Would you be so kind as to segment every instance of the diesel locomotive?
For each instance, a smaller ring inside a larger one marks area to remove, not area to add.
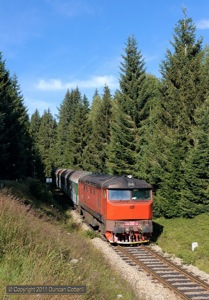
[[[149,242],[153,231],[152,220],[152,209],[153,201],[152,186],[146,182],[129,176],[122,176],[103,174],[98,174],[85,171],[77,171],[58,168],[53,173],[53,180],[57,187],[61,189],[73,202],[76,208],[86,221],[90,225],[99,229],[105,236],[110,243],[127,244],[145,243]]]

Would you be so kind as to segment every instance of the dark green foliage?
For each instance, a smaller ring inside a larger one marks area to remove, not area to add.
[[[193,144],[190,148],[188,152],[187,156],[185,160],[184,167],[185,172],[183,182],[182,195],[180,203],[181,211],[182,216],[187,217],[193,217],[196,215],[209,211],[209,99],[207,99],[203,105],[198,109],[196,113],[196,117],[197,127],[195,127],[193,135]]]
[[[29,174],[30,170],[30,165],[31,157],[30,155],[31,143],[29,135],[29,122],[27,112],[25,107],[23,103],[23,98],[20,91],[16,75],[12,79],[5,67],[5,63],[2,59],[2,55],[0,54],[0,125],[0,137],[2,145],[1,147],[2,153],[1,151],[0,166],[1,164],[0,173],[0,177],[14,179],[20,178]]]
[[[61,166],[65,167],[63,166],[69,167],[66,163],[65,154],[65,149],[68,138],[68,135],[69,125],[75,117],[76,112],[78,107],[81,103],[81,95],[79,90],[78,88],[74,90],[73,89],[70,93],[69,90],[68,90],[63,101],[60,106],[59,111],[59,116],[58,114],[59,121],[57,131],[57,147],[56,151],[57,155],[57,165]]]
[[[134,36],[128,37],[128,39],[125,50],[125,55],[121,55],[123,60],[120,67],[121,72],[120,77],[120,82],[121,94],[118,100],[124,113],[128,114],[133,119],[137,126],[140,122],[140,118],[139,114],[144,105],[144,99],[142,93],[142,85],[145,78],[145,74],[144,61],[141,53],[138,49],[136,40]]]
[[[94,95],[93,98],[87,120],[87,124],[88,134],[87,133],[88,138],[86,144],[83,154],[83,167],[86,171],[87,170],[95,172],[98,171],[98,170],[100,163],[98,163],[100,160],[100,154],[98,151],[98,147],[100,147],[100,145],[98,141],[98,137],[95,132],[95,126],[96,128],[98,121],[100,125],[102,125],[99,119],[98,118],[100,108],[101,110],[102,100],[97,90],[96,90]]]
[[[201,47],[202,40],[195,41],[195,27],[191,18],[186,18],[186,13],[184,10],[184,18],[180,20],[174,30],[174,41],[170,44],[174,47],[174,51],[167,50],[166,60],[162,62],[161,71],[162,75],[161,102],[161,116],[162,124],[161,131],[166,133],[164,140],[165,149],[162,163],[163,171],[160,178],[161,182],[158,189],[156,198],[159,205],[159,209],[164,216],[169,217],[175,217],[181,214],[180,204],[184,177],[184,170],[183,166],[185,157],[191,144],[191,135],[192,129],[196,124],[194,116],[195,110],[205,101],[206,93],[204,86],[204,72],[202,66],[202,61],[203,55]]]
[[[164,138],[164,133],[162,134],[160,129],[161,127],[161,122],[160,118],[161,114],[160,99],[160,84],[159,80],[155,77],[151,75],[147,74],[144,82],[143,89],[144,99],[146,99],[146,102],[143,108],[140,112],[140,117],[141,121],[140,126],[138,129],[138,135],[136,153],[137,151],[137,172],[136,176],[145,180],[146,180],[157,187],[159,181],[160,175],[162,169],[161,165],[162,155],[162,148],[163,146],[162,141]]]
[[[112,106],[112,100],[109,88],[106,85],[104,88],[104,93],[102,98],[96,93],[93,100],[91,111],[89,115],[89,120],[91,128],[91,134],[89,137],[89,141],[84,153],[84,157],[86,158],[84,166],[88,168],[88,170],[96,172],[107,172],[106,165],[108,157],[108,148],[110,140],[110,126],[112,111],[111,112]]]
[[[162,90],[164,114],[165,121],[170,128],[175,129],[181,134],[189,134],[191,127],[194,123],[194,115],[195,109],[205,100],[205,91],[202,85],[204,81],[204,74],[202,64],[203,53],[201,47],[202,43],[201,39],[197,41],[195,39],[195,27],[191,18],[187,18],[185,14],[183,19],[179,21],[174,31],[174,42],[171,43],[174,49],[174,53],[167,49],[166,59],[162,64],[161,68],[162,78]]]
[[[55,147],[57,134],[56,133],[57,124],[50,111],[50,109],[46,110],[41,118],[41,121],[39,129],[38,140],[38,153],[40,154],[41,160],[44,166],[44,173],[45,177],[51,177],[51,172],[55,165],[55,159],[56,161],[55,152]]]
[[[120,68],[121,72],[120,77],[120,86],[121,90],[116,93],[113,110],[113,118],[111,124],[111,134],[109,152],[109,161],[107,162],[108,168],[111,173],[124,174],[130,173],[135,175],[137,170],[136,163],[137,132],[137,128],[139,128],[143,115],[142,111],[146,103],[142,90],[143,90],[143,85],[145,78],[144,62],[141,53],[137,48],[137,43],[134,36],[128,38],[127,44],[125,50],[125,55],[122,55],[123,61]]]
[[[41,158],[41,155],[39,151],[39,131],[41,123],[41,118],[39,113],[37,109],[34,113],[35,114],[32,114],[30,122],[30,133],[32,140],[32,148],[31,152],[32,158],[32,164],[31,169],[32,177],[35,178],[43,179],[45,177],[44,174],[44,167],[43,162]]]
[[[137,134],[137,129],[134,122],[129,115],[124,113],[119,104],[116,98],[113,104],[111,131],[111,138],[109,148],[109,159],[107,163],[108,170],[112,174],[133,174],[136,168],[136,164],[135,149]]]
[[[32,138],[35,143],[37,143],[38,142],[39,134],[38,134],[41,122],[41,118],[39,113],[38,110],[34,110],[36,111],[32,114],[30,122],[30,133]]]
[[[87,121],[89,109],[89,104],[86,97],[82,99],[80,94],[80,101],[78,101],[77,109],[76,109],[74,117],[70,123],[68,129],[68,133],[67,140],[64,153],[65,161],[66,165],[70,168],[77,169],[75,170],[83,169],[83,152],[86,146],[87,140],[87,134],[88,136],[87,130],[88,126],[87,125]]]

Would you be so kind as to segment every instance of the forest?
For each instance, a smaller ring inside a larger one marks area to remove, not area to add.
[[[170,43],[170,49],[165,50],[165,58],[160,65],[161,79],[147,73],[144,59],[134,35],[127,37],[119,68],[119,89],[112,95],[108,86],[104,86],[102,96],[96,91],[90,102],[85,95],[81,95],[78,87],[67,91],[59,107],[57,116],[53,116],[48,108],[41,116],[37,109],[29,118],[16,74],[11,76],[1,52],[0,60],[0,179],[11,179],[16,180],[23,179],[28,176],[41,180],[51,176],[52,169],[58,167],[114,174],[130,174],[139,179],[143,179],[152,184],[154,191],[154,213],[155,217],[163,216],[167,218],[181,217],[190,218],[209,211],[209,46],[203,47],[203,39],[196,36],[196,28],[192,18],[188,18],[185,10],[183,18],[178,21],[174,28],[173,37]]]

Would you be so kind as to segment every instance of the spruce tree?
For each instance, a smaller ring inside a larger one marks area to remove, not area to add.
[[[35,143],[37,143],[38,139],[38,134],[41,122],[41,117],[39,111],[36,109],[34,113],[31,115],[30,124],[30,133],[32,138]]]
[[[97,172],[98,170],[98,166],[97,162],[99,159],[99,155],[95,145],[98,143],[98,137],[95,133],[95,129],[96,125],[98,122],[98,117],[100,109],[101,109],[102,101],[97,89],[96,89],[95,93],[94,93],[89,113],[87,119],[88,136],[87,140],[86,145],[83,152],[83,167],[85,170]]]
[[[31,115],[30,124],[30,133],[32,141],[32,151],[31,149],[32,155],[32,164],[31,168],[32,172],[32,177],[34,178],[43,179],[44,177],[44,168],[43,163],[41,160],[41,156],[39,150],[39,131],[41,123],[41,117],[38,110],[36,109],[34,113]]]
[[[144,60],[143,60],[141,52],[137,48],[137,43],[135,37],[128,37],[128,39],[125,50],[125,54],[121,56],[123,60],[120,67],[121,74],[120,75],[120,91],[117,91],[115,98],[113,110],[113,119],[111,123],[111,134],[108,167],[110,172],[122,174],[124,171],[135,175],[137,171],[136,160],[137,130],[140,126],[141,118],[140,111],[144,108],[145,103],[142,91],[145,78]]]
[[[128,37],[128,38],[125,50],[125,54],[122,54],[123,61],[121,62],[120,71],[121,71],[120,76],[120,85],[121,95],[118,100],[124,112],[124,113],[128,114],[135,123],[138,128],[140,121],[139,111],[143,108],[144,104],[144,99],[142,93],[142,88],[145,77],[145,65],[143,57],[141,53],[138,49],[137,41],[134,36]]]
[[[110,132],[111,133],[109,146],[107,166],[109,173],[114,174],[121,174],[119,175],[126,174],[133,175],[136,168],[136,151],[135,153],[136,145],[137,129],[134,122],[129,115],[124,112],[120,105],[118,100],[116,95],[113,102],[112,117]]]
[[[3,61],[1,53],[0,54],[0,99],[1,131],[2,147],[1,160],[0,177],[14,179],[22,178],[24,176],[28,175],[30,171],[30,167],[28,168],[30,164],[30,146],[31,148],[29,133],[29,122],[27,112],[23,102],[23,97],[21,94],[20,88],[18,84],[16,76],[10,77],[9,71],[7,70],[5,65],[5,61]]]
[[[64,154],[65,154],[65,158],[66,166],[67,168],[71,168],[76,170],[83,169],[83,153],[86,146],[88,133],[87,131],[88,127],[87,124],[89,109],[89,104],[87,99],[85,95],[84,96],[82,100],[82,102],[78,105],[73,119],[70,123],[68,129],[68,134],[67,141]]]
[[[110,126],[111,118],[112,100],[109,88],[106,85],[104,88],[104,92],[102,100],[99,95],[95,95],[93,100],[92,107],[91,111],[89,115],[91,122],[91,126],[92,130],[85,152],[85,156],[87,156],[86,161],[88,160],[88,170],[96,172],[102,172],[104,173],[108,171],[106,166],[108,155],[108,147],[110,140]]]
[[[67,90],[65,97],[59,108],[58,120],[59,120],[58,124],[57,133],[56,155],[57,159],[57,165],[61,167],[67,167],[67,160],[65,154],[66,153],[65,149],[67,142],[69,131],[68,133],[69,124],[71,123],[75,116],[77,109],[81,102],[81,96],[80,92],[78,88],[74,89],[70,90],[72,91]]]
[[[180,20],[174,30],[174,40],[171,44],[174,50],[167,50],[166,59],[162,62],[161,69],[162,76],[161,103],[161,119],[163,122],[162,131],[165,131],[164,153],[163,170],[161,178],[161,186],[157,193],[156,198],[159,204],[162,214],[168,217],[174,217],[180,215],[181,211],[179,205],[180,200],[184,174],[182,165],[186,154],[190,146],[191,140],[191,132],[195,122],[194,113],[197,107],[201,105],[204,101],[206,93],[204,86],[204,74],[202,66],[202,39],[196,41],[195,28],[191,18],[187,18],[185,9],[184,11],[184,18]]]
[[[209,97],[201,107],[196,110],[195,118],[197,125],[193,130],[192,139],[193,137],[193,142],[185,158],[183,167],[184,169],[184,174],[183,185],[181,193],[181,199],[179,204],[181,209],[181,215],[185,217],[193,217],[196,215],[209,211]]]
[[[195,30],[195,26],[191,18],[187,18],[185,9],[184,12],[184,19],[180,19],[174,30],[174,40],[171,44],[175,51],[167,50],[166,59],[162,63],[161,68],[163,88],[162,87],[163,105],[165,112],[165,119],[168,126],[174,130],[178,130],[181,135],[186,135],[190,133],[192,124],[195,124],[194,115],[195,110],[205,99],[205,90],[202,86],[204,79],[204,74],[202,66],[203,53],[202,48],[202,38],[196,41]]]
[[[160,119],[161,110],[160,103],[160,83],[158,79],[154,76],[146,73],[143,89],[144,99],[146,99],[146,103],[141,111],[139,112],[141,121],[140,126],[138,129],[137,150],[137,172],[136,176],[145,180],[152,184],[156,189],[160,180],[161,166],[160,162],[162,159],[162,143],[161,143],[164,138],[164,134],[162,135],[160,130],[161,126]]]
[[[55,157],[55,147],[57,135],[56,134],[57,124],[50,111],[50,109],[46,110],[48,111],[45,110],[42,117],[41,118],[41,123],[39,128],[38,139],[38,149],[40,154],[41,160],[44,166],[44,176],[47,177],[51,177],[51,172],[55,165],[56,158]]]

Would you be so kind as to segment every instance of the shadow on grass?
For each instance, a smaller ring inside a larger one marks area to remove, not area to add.
[[[153,221],[153,232],[151,240],[152,242],[156,242],[163,232],[163,226]]]
[[[54,186],[51,186],[51,191],[53,195],[54,200],[55,198],[55,203],[58,205],[61,210],[65,211],[69,209],[74,209],[74,205],[71,199],[67,196],[59,189]]]

